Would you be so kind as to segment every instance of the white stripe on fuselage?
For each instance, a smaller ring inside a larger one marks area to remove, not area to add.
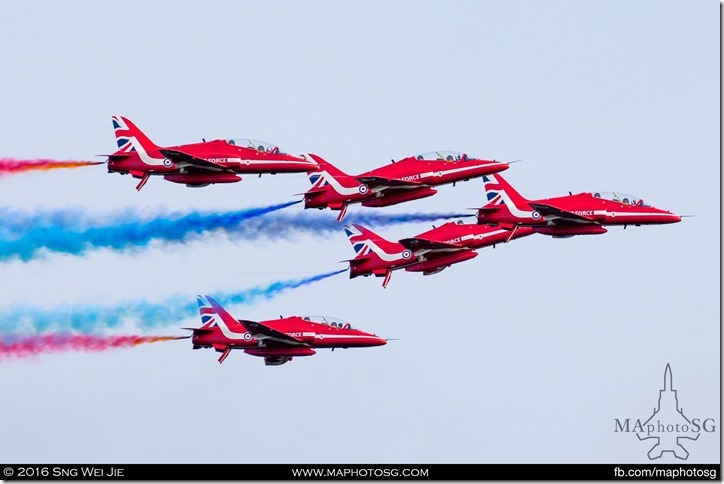
[[[307,161],[287,160],[247,160],[239,159],[240,163],[249,165],[258,164],[263,164],[276,163],[280,164],[301,165],[308,165],[311,163]]]
[[[622,212],[613,211],[609,212],[606,212],[606,215],[617,217],[649,216],[655,216],[671,218],[676,216],[673,214],[660,213],[650,212]]]
[[[457,168],[446,170],[441,170],[422,173],[419,175],[421,179],[427,177],[440,177],[444,174],[452,174],[467,171],[474,170],[480,167],[478,166],[467,166],[465,167]]]
[[[357,335],[335,334],[323,333],[319,336],[324,336],[325,340],[327,338],[375,338],[375,336],[361,335]]]
[[[507,230],[503,229],[481,234],[470,234],[462,236],[457,238],[450,239],[444,242],[453,244],[455,242],[450,242],[450,240],[454,240],[459,239],[460,242],[471,240],[483,240],[487,238],[492,237],[496,235],[509,232]]]

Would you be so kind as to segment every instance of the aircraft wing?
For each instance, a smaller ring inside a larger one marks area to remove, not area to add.
[[[399,243],[404,247],[413,251],[424,250],[428,252],[440,251],[449,252],[455,252],[465,250],[469,250],[459,245],[453,244],[421,238],[407,238],[399,240]]]
[[[535,203],[528,203],[532,208],[540,213],[543,218],[550,221],[554,224],[568,224],[572,223],[585,224],[599,224],[594,219],[580,215],[545,204]]]
[[[355,179],[371,188],[375,188],[379,187],[382,188],[405,189],[413,189],[428,186],[418,182],[375,176],[364,176],[362,177],[355,177]]]
[[[246,320],[238,320],[252,335],[255,339],[273,341],[285,346],[309,346],[305,343],[298,339],[283,333],[270,327],[258,322]]]
[[[204,170],[219,171],[232,171],[208,161],[181,151],[162,148],[158,151],[167,158],[175,163],[190,166]]]

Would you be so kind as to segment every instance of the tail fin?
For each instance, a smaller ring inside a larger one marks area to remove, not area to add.
[[[487,203],[486,207],[498,205],[509,205],[509,209],[527,207],[528,200],[521,195],[499,174],[492,174],[490,175],[484,175],[483,179]]]
[[[395,258],[399,258],[401,253],[405,250],[401,244],[387,240],[376,234],[363,226],[356,224],[345,225],[344,229],[356,253],[355,259],[366,257],[371,254],[375,254],[384,260],[389,260],[392,255]]]
[[[208,296],[198,295],[197,300],[202,324],[201,329],[208,329],[214,327],[219,327],[224,335],[229,338],[235,339],[242,338],[247,331],[245,327],[222,307],[215,300]]]
[[[134,124],[127,118],[120,116],[112,116],[114,130],[119,152],[138,152],[142,159],[146,162],[144,155],[150,152],[156,151],[159,147],[155,144]]]
[[[312,191],[320,190],[327,185],[331,185],[333,189],[341,193],[339,188],[354,188],[355,191],[360,184],[355,178],[350,176],[322,158],[317,155],[311,153],[306,156],[311,157],[320,167],[316,170],[308,173],[310,181],[312,185]]]

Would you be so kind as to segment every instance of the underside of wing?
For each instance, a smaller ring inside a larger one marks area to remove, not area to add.
[[[267,366],[278,366],[286,363],[290,361],[292,357],[284,356],[268,356],[264,358],[265,364]]]
[[[423,187],[428,185],[426,185],[416,182],[404,180],[374,176],[364,176],[360,177],[356,177],[356,180],[366,185],[370,188],[375,188],[379,187],[383,188],[402,189],[414,189]]]
[[[238,320],[252,335],[257,340],[266,342],[274,342],[284,346],[308,346],[307,344],[300,340],[272,328],[259,322],[244,320]]]
[[[438,241],[421,238],[407,238],[399,240],[399,243],[404,247],[413,251],[423,250],[428,251],[436,251],[453,252],[467,249],[459,245]]]
[[[176,164],[186,165],[201,169],[205,171],[232,171],[211,162],[178,150],[161,148],[159,152]]]
[[[537,203],[530,203],[531,207],[540,213],[541,216],[545,219],[556,225],[575,224],[598,224],[595,220],[585,216],[576,214],[572,212],[560,209],[549,205]]]

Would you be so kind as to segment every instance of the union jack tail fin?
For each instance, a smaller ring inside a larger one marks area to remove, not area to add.
[[[345,173],[333,165],[317,155],[309,153],[308,156],[318,163],[319,167],[317,170],[308,173],[312,187],[311,191],[318,191],[323,189],[323,187],[330,186],[333,190],[340,186],[346,188],[358,187],[360,183],[354,178]]]
[[[159,147],[155,144],[133,123],[127,118],[120,116],[112,116],[113,126],[118,147],[118,152],[137,152],[142,155],[154,151],[158,150]]]
[[[204,329],[221,326],[227,328],[233,332],[237,332],[242,333],[246,332],[246,328],[237,320],[232,316],[217,302],[209,296],[197,295],[197,301],[202,324],[201,328]]]
[[[483,176],[486,199],[486,203],[485,207],[494,208],[498,205],[512,205],[521,208],[527,206],[528,200],[517,192],[500,174],[492,174]]]
[[[404,248],[401,244],[387,240],[376,234],[363,226],[356,224],[345,225],[344,229],[356,253],[355,259],[363,258],[367,257],[371,254],[382,255],[396,255],[403,252]]]

